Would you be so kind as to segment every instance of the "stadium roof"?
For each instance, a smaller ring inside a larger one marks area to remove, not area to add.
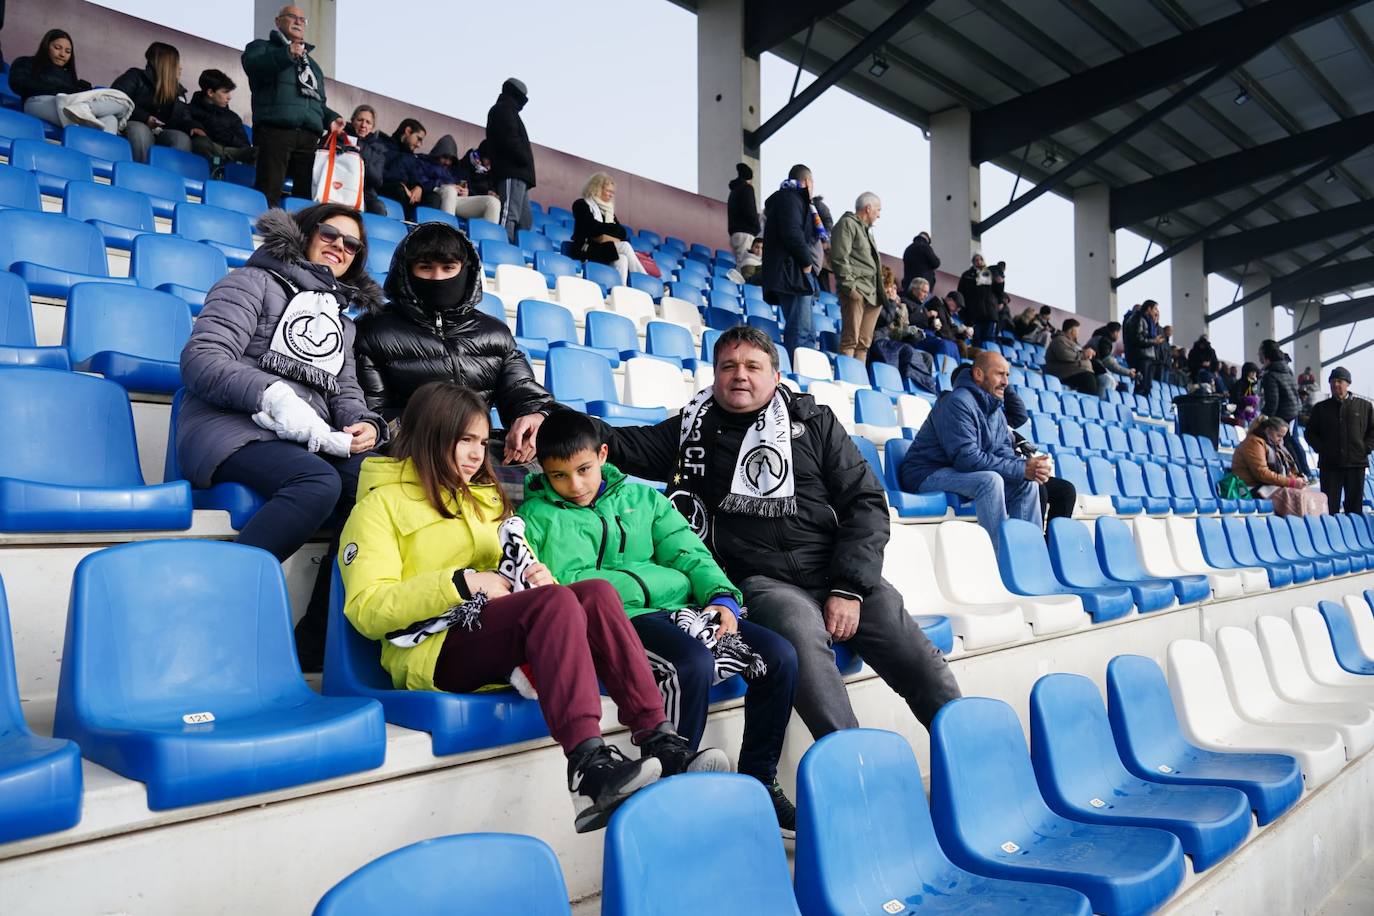
[[[772,52],[819,75],[812,93],[832,83],[923,128],[934,112],[962,105],[973,111],[974,161],[991,161],[1038,184],[1036,194],[1102,183],[1112,188],[1112,225],[1148,236],[1165,249],[1205,231],[1205,268],[1237,280],[1245,273],[1285,278],[1274,290],[1276,303],[1374,284],[1374,40],[1374,4],[1344,0],[836,0],[746,1],[745,41],[749,54]],[[781,113],[767,112],[753,139],[759,143],[808,99],[805,88]],[[985,200],[981,230],[995,224],[1011,211]]]

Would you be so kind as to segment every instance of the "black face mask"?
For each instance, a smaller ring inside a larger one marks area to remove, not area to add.
[[[453,307],[459,304],[465,290],[466,276],[462,272],[448,279],[424,279],[413,275],[409,277],[410,286],[417,299],[427,310],[434,311]]]

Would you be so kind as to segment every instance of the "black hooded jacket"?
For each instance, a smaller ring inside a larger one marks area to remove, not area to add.
[[[927,280],[933,293],[935,288],[936,270],[941,264],[930,243],[923,235],[917,235],[903,253],[903,278],[901,282],[903,291],[908,289],[912,281],[919,277]]]
[[[491,172],[493,184],[509,179],[522,180],[531,190],[536,186],[535,165],[532,149],[524,123],[519,113],[528,101],[526,97],[510,86],[504,84],[500,96],[487,115],[486,138],[492,163]]]
[[[233,109],[216,105],[211,102],[203,91],[198,91],[193,94],[190,104],[191,114],[205,131],[210,140],[229,148],[242,148],[251,146],[242,119]]]
[[[130,120],[146,123],[150,117],[155,117],[170,129],[188,132],[201,126],[185,99],[185,88],[178,83],[176,96],[165,104],[158,105],[156,101],[156,76],[151,65],[141,68],[130,68],[114,80],[110,88],[124,92],[134,102],[134,110]]]
[[[419,302],[411,289],[407,259],[407,240],[396,247],[385,288],[389,304],[357,320],[356,354],[358,379],[368,405],[389,421],[400,415],[413,392],[429,381],[450,380],[480,393],[496,409],[507,427],[520,416],[550,409],[554,399],[535,380],[529,364],[505,323],[476,309],[482,297],[480,258],[466,235],[460,235],[466,254],[462,269],[467,281],[457,305],[434,313]]]
[[[729,234],[746,233],[758,237],[762,230],[755,191],[750,182],[740,176],[729,182],[729,194],[727,202],[727,228]]]
[[[12,61],[8,79],[12,91],[23,99],[52,95],[74,93],[91,89],[91,83],[76,77],[73,71],[48,64],[40,65],[37,58],[25,56]]]

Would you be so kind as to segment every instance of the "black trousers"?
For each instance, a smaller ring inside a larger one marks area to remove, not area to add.
[[[1333,515],[1343,511],[1350,514],[1360,514],[1362,510],[1365,470],[1364,466],[1343,468],[1321,468],[1319,473],[1321,490],[1328,500],[1329,513]]]
[[[1049,477],[1041,487],[1041,500],[1046,526],[1050,520],[1060,517],[1071,518],[1076,506],[1076,488],[1070,481],[1056,477]]]
[[[1138,369],[1135,383],[1134,394],[1148,397],[1151,392],[1152,386],[1157,370],[1157,362],[1149,359],[1141,359],[1138,366],[1132,362],[1132,367]]]
[[[283,183],[289,176],[293,182],[292,196],[310,199],[314,156],[320,135],[319,131],[254,125],[253,140],[258,150],[256,168],[256,186],[266,197],[270,207],[280,207]]]

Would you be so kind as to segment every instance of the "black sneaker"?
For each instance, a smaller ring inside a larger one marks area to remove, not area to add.
[[[731,768],[728,757],[718,748],[704,748],[693,754],[686,739],[676,733],[665,722],[656,727],[649,737],[640,744],[641,758],[655,757],[662,763],[662,773],[664,777],[686,772],[730,772]]]
[[[576,811],[575,832],[584,833],[603,828],[616,808],[634,792],[656,781],[662,772],[662,766],[656,757],[630,761],[616,746],[606,744],[599,739],[590,739],[570,756],[568,770],[568,783]],[[598,742],[584,750],[579,749],[593,741]]]
[[[786,839],[795,839],[796,823],[796,808],[786,795],[780,784],[775,780],[765,786],[768,790],[771,797],[782,836]]]

